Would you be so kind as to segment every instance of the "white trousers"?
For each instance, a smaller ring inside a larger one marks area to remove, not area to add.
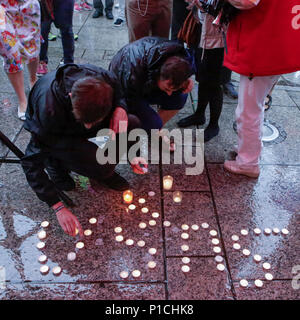
[[[264,115],[264,100],[281,75],[259,77],[255,77],[251,80],[246,76],[240,75],[239,93],[238,104],[236,111],[236,116],[238,136],[238,154],[236,161],[238,165],[245,167],[257,166],[259,163],[259,159],[262,148],[262,139]]]
[[[118,9],[119,11],[118,12],[117,19],[122,19],[124,21],[126,20],[125,15],[125,0],[119,0],[119,9]]]

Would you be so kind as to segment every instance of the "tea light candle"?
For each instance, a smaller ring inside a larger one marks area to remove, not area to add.
[[[181,248],[182,251],[188,251],[189,250],[189,246],[187,245],[182,245]]]
[[[181,229],[185,231],[189,230],[189,226],[187,224],[183,224],[181,227]]]
[[[254,280],[256,281],[254,282],[256,287],[262,287],[263,286],[263,282],[261,280],[257,279],[258,280]]]
[[[141,209],[142,213],[148,213],[149,211],[150,210],[146,207],[144,207]]]
[[[82,242],[77,242],[76,244],[76,248],[81,249],[84,247],[84,243]]]
[[[241,248],[240,244],[239,243],[235,243],[234,242],[233,247],[235,250],[240,250]]]
[[[239,240],[239,236],[235,235],[232,235],[231,239],[234,241],[238,241]]]
[[[150,220],[149,223],[150,226],[155,226],[156,225],[156,221],[154,220]]]
[[[280,229],[278,228],[273,228],[273,230],[272,230],[274,234],[279,234],[280,233]]]
[[[90,236],[92,233],[92,231],[88,229],[84,231],[84,235],[86,236]]]
[[[157,263],[153,261],[149,261],[148,264],[148,268],[153,269],[155,268],[157,264],[155,264]]]
[[[115,233],[121,233],[123,231],[122,227],[117,227],[114,229]]]
[[[56,275],[56,276],[60,274],[62,270],[61,267],[57,266],[55,266],[52,270],[53,274]]]
[[[265,279],[269,281],[273,280],[273,275],[270,273],[266,273],[265,275]]]
[[[125,245],[132,246],[134,244],[134,240],[130,239],[127,239],[125,243],[127,244]]]
[[[40,267],[40,272],[43,274],[47,274],[49,271],[49,267],[46,265]]]
[[[284,228],[281,230],[281,231],[283,235],[288,235],[289,233],[288,229]]]
[[[218,255],[216,256],[215,257],[215,261],[219,263],[223,262],[223,260],[224,260],[222,256]]]
[[[255,256],[253,257],[256,262],[260,262],[262,258],[261,257],[260,255],[256,254],[257,255],[253,255]]]
[[[155,196],[155,192],[154,191],[150,191],[149,190],[148,195],[151,197]]]
[[[125,238],[121,235],[119,235],[115,237],[115,240],[118,242],[122,242],[124,239]]]
[[[129,274],[127,271],[124,271],[120,272],[120,276],[123,280],[124,279],[128,278]]]
[[[216,245],[213,249],[214,252],[216,253],[220,253],[221,252],[221,248],[217,246]]]
[[[264,232],[266,235],[270,235],[272,232],[273,231],[269,228],[265,228],[264,231]]]
[[[140,239],[137,243],[138,246],[140,247],[144,247],[145,245],[145,241],[141,240]]]
[[[224,271],[225,269],[225,268],[224,264],[219,264],[218,263],[217,268],[219,271]]]
[[[74,261],[76,258],[76,253],[74,252],[69,252],[67,255],[67,260],[72,261]]]
[[[43,230],[42,230],[38,232],[38,238],[41,240],[45,239],[47,235],[45,231]]]
[[[38,259],[39,262],[41,263],[45,263],[47,260],[48,259],[46,255],[41,255]]]
[[[182,239],[187,240],[189,238],[189,234],[187,233],[182,233],[181,236]]]
[[[164,221],[163,223],[164,227],[170,227],[171,226],[171,222],[169,221]]]
[[[260,235],[261,234],[261,230],[258,228],[256,228],[253,230],[256,235]]]
[[[147,226],[147,224],[143,222],[142,221],[139,225],[140,230],[141,229],[145,229]]]
[[[242,255],[249,256],[251,252],[249,252],[251,251],[247,249],[243,249],[242,253],[244,254]]]
[[[165,176],[163,178],[163,187],[165,190],[169,190],[172,189],[173,181],[173,177],[172,177],[169,175]]]
[[[97,220],[97,219],[93,217],[94,218],[90,218],[89,221],[90,224],[96,224]]]
[[[123,192],[123,199],[124,203],[128,204],[132,203],[133,199],[133,192],[131,190],[127,190]]]
[[[49,222],[48,221],[44,221],[41,223],[41,227],[46,228],[49,226]]]
[[[143,198],[141,198],[137,201],[141,204],[143,204],[147,201]]]
[[[136,207],[134,204],[130,204],[128,207],[130,213],[133,213],[135,211]]]
[[[263,267],[265,270],[269,270],[271,267],[270,263],[266,262],[264,264],[263,262]]]
[[[248,287],[248,281],[246,279],[242,279],[241,281],[240,279],[240,283],[241,287]]]
[[[75,229],[75,234],[76,236],[79,232],[79,231],[76,227]]]
[[[243,229],[242,228],[241,233],[243,236],[249,235],[247,234],[249,233],[248,230],[244,229]]]
[[[136,278],[140,277],[141,275],[141,274],[140,270],[136,270],[132,271],[132,276]]]
[[[189,264],[190,262],[190,258],[188,257],[184,257],[183,256],[182,261],[184,264]]]
[[[216,230],[212,230],[209,232],[211,236],[217,236],[217,231]]]
[[[158,218],[159,217],[159,213],[157,212],[153,212],[152,215],[153,218]]]
[[[157,251],[155,248],[151,248],[148,250],[149,254],[154,255],[158,252]]]
[[[197,231],[199,230],[199,226],[196,224],[194,224],[191,226],[192,230]]]
[[[209,224],[207,223],[202,223],[201,225],[203,229],[205,229],[209,228]]]
[[[212,244],[217,245],[218,245],[220,241],[218,240],[220,239],[214,238],[212,240]]]
[[[36,247],[41,250],[42,249],[45,247],[45,243],[44,242],[41,242],[37,243]]]
[[[178,191],[175,191],[173,194],[173,201],[176,203],[180,203],[182,200],[182,192]]]
[[[185,273],[186,273],[190,271],[190,267],[187,265],[183,265],[181,268],[181,270]]]

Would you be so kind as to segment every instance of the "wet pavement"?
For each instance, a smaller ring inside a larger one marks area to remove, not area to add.
[[[67,194],[77,203],[73,211],[85,229],[91,229],[93,234],[83,239],[84,249],[76,249],[75,245],[79,239],[69,237],[62,232],[52,211],[38,199],[28,185],[20,166],[15,164],[1,164],[0,169],[0,299],[213,299],[285,299],[298,300],[300,296],[300,281],[295,278],[300,266],[299,224],[300,220],[300,77],[299,73],[283,75],[273,93],[273,104],[265,118],[280,128],[281,138],[273,143],[265,143],[261,160],[261,175],[257,180],[235,175],[225,172],[222,165],[224,160],[233,158],[232,150],[236,142],[236,134],[233,129],[234,113],[237,101],[226,97],[222,115],[220,135],[205,145],[205,166],[202,175],[194,177],[185,176],[185,165],[150,165],[150,173],[142,177],[133,174],[127,165],[118,166],[118,171],[130,181],[134,195],[134,204],[138,207],[133,214],[126,212],[121,193],[102,189],[93,190],[84,180],[78,181],[76,190]],[[128,41],[126,27],[114,28],[112,22],[104,18],[92,19],[90,12],[74,13],[74,31],[79,34],[75,52],[76,62],[86,62],[106,67],[114,53]],[[17,118],[17,100],[4,72],[0,68],[0,129],[24,151],[30,135],[22,128],[22,123]],[[49,55],[49,68],[54,71],[62,57],[61,41],[50,42]],[[197,98],[194,91],[183,110],[167,124],[168,129],[176,127],[176,120],[193,112],[192,101]],[[35,247],[38,242],[37,232],[42,229],[39,224],[45,220],[49,221],[45,248],[40,250]],[[174,185],[172,191],[163,191],[162,177],[168,174],[174,176]],[[48,258],[46,264],[51,269],[45,276],[41,274],[38,259],[43,252]],[[264,228],[288,228],[289,234],[264,234]],[[183,192],[182,204],[174,204],[171,194],[175,189]],[[185,274],[182,270],[182,257],[190,257],[190,271]],[[122,227],[123,242],[116,242],[114,228],[118,226]],[[145,198],[149,213],[140,213],[142,206],[136,201],[141,197]],[[222,257],[225,270],[219,272],[215,258],[216,254]],[[10,158],[14,156],[0,144],[0,157]],[[237,250],[233,248],[232,235],[238,235],[241,248]],[[58,264],[62,269],[62,273],[55,277],[51,270]],[[67,261],[67,254],[73,251],[77,254],[76,261]],[[129,271],[129,277],[123,281],[119,275],[121,271]],[[246,279],[249,283],[247,288],[240,287],[240,279]],[[134,278],[131,273],[135,269],[142,271],[140,277]],[[257,279],[263,280],[263,287],[259,288],[253,283]],[[149,261],[156,261],[156,267],[150,270],[147,265]],[[263,262],[271,263],[271,270],[263,270]],[[262,257],[261,262],[255,262],[253,257],[256,253]],[[267,272],[273,275],[273,281],[264,280]],[[124,243],[128,239],[133,239],[135,243],[131,247]],[[91,217],[97,217],[97,223],[93,225],[88,222]],[[238,75],[233,74],[234,85],[238,86]],[[139,229],[139,222],[147,223],[146,229]],[[254,233],[255,227],[263,230],[259,236]],[[148,252],[149,248],[156,248],[156,254],[152,255]],[[250,250],[250,256],[244,256],[242,249]],[[145,240],[144,248],[137,245],[139,240]],[[187,224],[190,230],[182,231],[182,224]],[[153,212],[159,212],[159,218],[150,217]],[[149,226],[149,220],[156,220],[156,226]],[[163,225],[165,220],[172,222],[168,228]],[[190,237],[185,240],[181,237],[184,231]],[[241,235],[241,229],[247,229],[248,235]],[[188,245],[189,251],[183,251],[181,245]],[[155,191],[155,196],[149,197],[148,191]],[[199,225],[199,230],[191,229],[194,224]],[[217,231],[215,236],[210,234],[211,229]],[[206,222],[210,227],[204,228]]]

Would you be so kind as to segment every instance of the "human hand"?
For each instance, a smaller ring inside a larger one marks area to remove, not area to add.
[[[110,121],[110,128],[113,132],[112,135],[112,139],[115,140],[115,134],[119,133],[123,133],[127,131],[128,123],[128,117],[127,113],[123,108],[119,107],[117,107],[114,112],[112,117]],[[121,124],[119,123],[122,122]]]
[[[144,174],[148,172],[148,165],[145,159],[141,157],[136,157],[131,160],[131,166],[134,173],[139,174]],[[143,164],[144,166],[144,168],[141,167],[140,164]]]
[[[56,213],[57,218],[60,225],[66,234],[70,235],[71,236],[76,236],[76,229],[78,229],[79,233],[79,234],[82,238],[84,235],[82,228],[78,220],[72,212],[68,209],[64,207]]]
[[[182,92],[186,94],[187,93],[191,92],[194,86],[194,82],[191,78],[187,80],[187,83],[183,91]]]

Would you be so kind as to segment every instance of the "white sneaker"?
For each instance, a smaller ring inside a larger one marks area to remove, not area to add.
[[[224,168],[228,171],[232,173],[237,174],[244,175],[253,178],[258,178],[260,173],[260,169],[258,165],[257,166],[247,167],[243,167],[239,165],[238,165],[236,161],[232,161],[228,160],[224,162]]]
[[[25,113],[26,112],[21,112],[19,108],[18,109],[18,117],[20,120],[25,121],[26,120]]]

